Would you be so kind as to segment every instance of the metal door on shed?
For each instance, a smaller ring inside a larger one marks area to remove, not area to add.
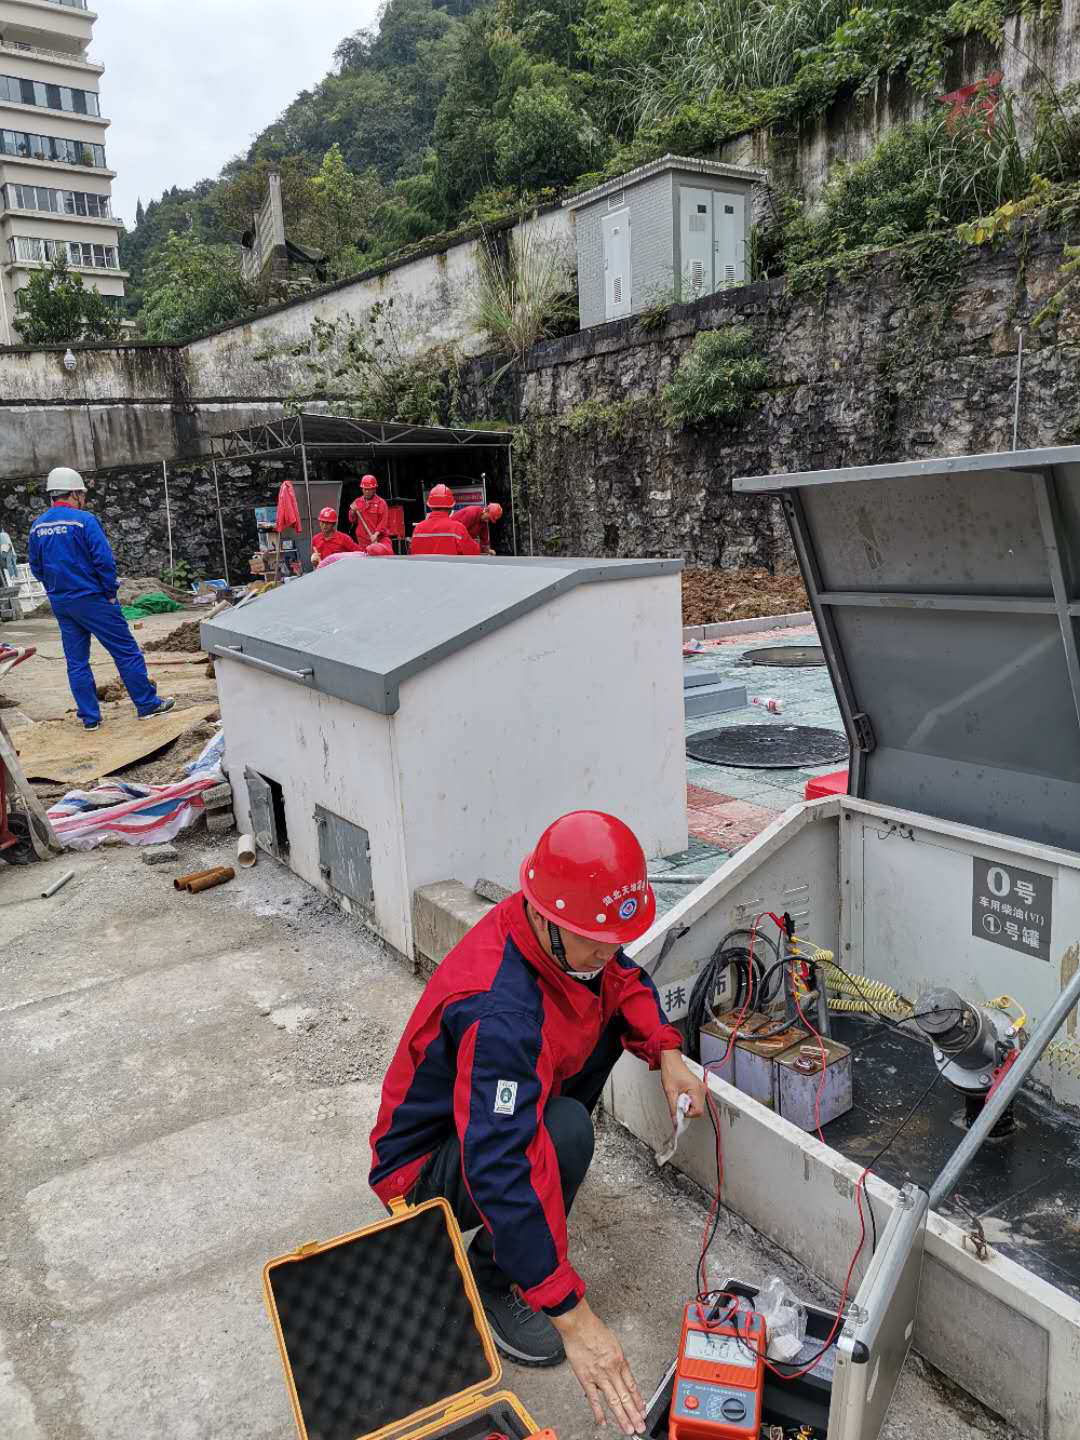
[[[713,264],[713,195],[710,190],[682,185],[680,192],[681,286],[679,299],[687,301],[712,293],[715,287]]]
[[[746,277],[745,198],[742,194],[717,192],[713,196],[714,285],[718,289],[726,285],[744,282]]]
[[[604,267],[605,299],[605,318],[609,320],[629,315],[631,310],[630,210],[625,208],[603,215],[601,220]]]

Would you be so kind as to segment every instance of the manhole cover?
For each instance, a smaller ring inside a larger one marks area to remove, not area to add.
[[[795,668],[820,667],[826,665],[822,647],[813,645],[782,645],[745,651],[738,662],[744,665]]]
[[[849,755],[848,744],[844,735],[822,727],[762,724],[729,726],[692,735],[687,740],[687,754],[691,758],[713,764],[745,768],[790,768],[819,765],[847,760]]]

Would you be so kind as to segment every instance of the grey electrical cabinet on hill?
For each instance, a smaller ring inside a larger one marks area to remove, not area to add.
[[[576,213],[580,325],[584,328],[639,313],[653,306],[693,300],[748,279],[747,266],[754,186],[765,183],[766,172],[719,162],[669,155],[567,200],[565,205]]]

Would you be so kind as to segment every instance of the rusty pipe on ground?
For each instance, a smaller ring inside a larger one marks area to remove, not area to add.
[[[191,876],[177,876],[173,883],[174,890],[187,890],[193,880],[204,880],[207,876],[211,876],[221,869],[220,865],[213,865],[207,870],[193,870]]]
[[[228,882],[235,878],[235,869],[228,867],[219,869],[192,881],[188,887],[188,893],[193,895],[218,886]]]

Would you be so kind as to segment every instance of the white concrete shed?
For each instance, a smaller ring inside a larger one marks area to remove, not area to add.
[[[216,657],[228,769],[241,828],[254,830],[261,847],[350,910],[356,909],[398,950],[413,955],[412,896],[418,887],[453,878],[470,884],[482,877],[516,888],[519,863],[546,824],[571,808],[602,808],[623,817],[637,832],[650,858],[680,850],[687,844],[682,688],[680,562],[420,557],[381,562],[349,557],[203,625],[203,646]]]

